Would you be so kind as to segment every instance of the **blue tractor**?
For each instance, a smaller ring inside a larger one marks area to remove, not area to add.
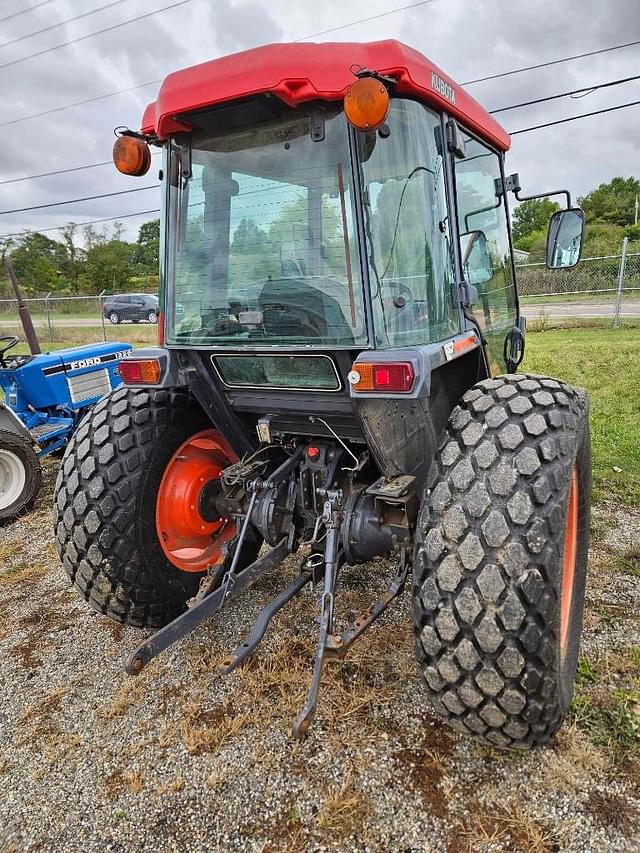
[[[118,362],[132,350],[131,344],[121,342],[92,344],[35,355],[6,355],[20,340],[14,336],[0,337],[0,385],[4,399],[0,404],[0,522],[13,518],[33,506],[41,485],[40,459],[65,447],[79,421],[92,405],[119,385],[121,381],[118,371]]]

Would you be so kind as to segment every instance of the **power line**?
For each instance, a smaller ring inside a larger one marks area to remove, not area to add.
[[[634,101],[595,111],[565,118],[509,132],[511,136],[536,130],[577,120],[584,118],[611,112],[630,107],[640,105],[640,100]]]
[[[402,7],[396,8],[391,10],[354,21],[347,24],[340,25],[296,39],[295,41],[302,41],[341,30],[348,27],[365,23],[391,15],[400,12],[409,10],[417,7],[424,6],[436,0],[419,0],[419,2],[415,2]]]
[[[42,111],[38,113],[7,121],[0,123],[0,127],[8,126],[32,119],[42,117],[72,108],[112,97],[121,94],[130,92],[137,89],[159,84],[163,81],[160,79],[135,85],[127,88],[104,94],[100,96],[96,96],[76,102]]]
[[[80,227],[128,218],[159,213],[161,212],[160,209],[151,209],[153,210],[140,211],[116,216],[90,220],[80,223],[68,223],[74,224]],[[60,230],[63,226],[54,226],[42,229],[23,229],[22,231],[5,234],[0,235],[0,238],[17,237],[23,236],[30,232],[37,233],[42,233]]]
[[[0,23],[20,16],[28,12],[30,12],[45,5],[48,5],[55,0],[42,0],[44,1],[6,16],[0,19]]]
[[[152,85],[157,85],[163,82],[163,78],[135,85],[123,89],[64,105],[0,123],[0,127],[3,127],[46,116],[61,111],[119,95]],[[325,31],[321,31],[300,37],[297,41],[302,41],[353,26],[379,18],[385,17],[398,12],[421,6],[434,0],[421,0],[419,2],[395,9],[390,10],[370,17],[340,25]]]
[[[465,86],[508,76],[528,71],[542,68],[567,62],[582,58],[610,52],[640,44],[640,40],[575,55],[559,59],[533,65],[511,70],[472,80],[461,83],[460,86]]]
[[[77,43],[101,34],[112,31],[121,27],[153,16],[164,11],[182,6],[193,0],[178,0],[178,1],[154,11],[149,12],[91,33],[83,35],[59,44],[11,61],[5,63],[0,65],[0,70],[43,55],[73,44]]]
[[[116,0],[103,6],[84,13],[79,14],[60,22],[48,26],[36,31],[31,32],[0,44],[0,48],[4,47],[41,34],[62,26],[69,23],[94,14],[101,11],[128,1],[126,0]]]
[[[110,197],[153,189],[157,189],[159,185],[150,185],[148,186],[114,192],[94,195],[86,197],[77,198],[51,203],[21,208],[0,211],[0,215],[4,215],[31,211],[61,206],[69,204]]]
[[[497,109],[489,110],[490,114],[494,114],[541,103],[548,101],[576,95],[582,93],[591,93],[600,89],[622,84],[640,79],[640,75],[628,77],[590,86],[576,89],[528,101]]]
[[[4,180],[0,180],[0,185],[8,184],[47,177],[90,169],[107,165],[113,165],[113,160],[105,161],[57,170],[26,176],[13,178]],[[161,153],[160,151],[152,151],[150,156],[155,156]]]

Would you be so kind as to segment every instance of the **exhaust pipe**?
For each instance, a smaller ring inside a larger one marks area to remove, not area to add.
[[[25,301],[17,280],[13,266],[9,255],[5,255],[4,261],[7,272],[13,288],[18,306],[18,313],[30,351],[32,355],[39,355],[42,351],[39,342],[30,314],[28,307]]]

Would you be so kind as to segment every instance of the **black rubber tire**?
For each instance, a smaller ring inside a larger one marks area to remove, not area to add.
[[[97,403],[79,426],[68,446],[56,482],[54,516],[57,549],[65,569],[73,584],[93,608],[117,621],[140,627],[159,628],[185,609],[187,600],[196,593],[202,573],[182,572],[167,559],[159,543],[155,522],[156,496],[167,463],[180,445],[192,435],[212,426],[199,406],[182,390],[139,390],[120,388]],[[240,557],[240,566],[254,560],[261,543],[249,541]]]
[[[546,742],[561,725],[571,702],[581,634],[589,533],[591,470],[587,393],[552,379],[527,375],[508,375],[480,382],[467,392],[452,413],[431,470],[419,517],[414,568],[413,606],[417,656],[432,705],[453,727],[489,745],[526,749]],[[577,550],[568,635],[564,656],[560,652],[560,603],[566,523],[570,486],[575,467],[579,496]]]
[[[40,463],[38,458],[29,439],[20,435],[7,430],[0,430],[0,450],[5,450],[11,453],[23,467],[25,481],[19,495],[8,505],[0,508],[0,524],[5,524],[31,509],[41,489],[42,477]]]
[[[157,324],[158,320],[158,315],[156,311],[154,310],[150,310],[147,314],[146,318],[149,323],[153,324]]]
[[[121,319],[117,312],[110,312],[108,318],[111,324],[116,325],[121,323]]]

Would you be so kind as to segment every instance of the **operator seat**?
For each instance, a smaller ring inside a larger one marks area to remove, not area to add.
[[[350,345],[354,343],[353,332],[345,317],[339,302],[322,289],[311,284],[309,279],[289,278],[268,279],[258,297],[258,303],[263,316],[264,329],[269,336],[296,337],[318,337],[328,344]]]

